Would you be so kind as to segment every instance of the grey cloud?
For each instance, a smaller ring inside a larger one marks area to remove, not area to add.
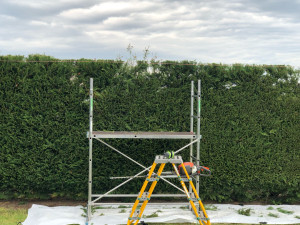
[[[66,1],[58,1],[54,4],[43,4],[42,0],[37,8],[30,4],[26,5],[16,4],[12,1],[2,1],[0,9],[0,47],[7,53],[38,51],[47,54],[53,54],[54,57],[70,58],[116,58],[126,47],[130,43],[134,45],[137,52],[142,52],[146,46],[150,46],[159,58],[183,60],[187,59],[210,62],[234,63],[239,61],[243,63],[273,63],[282,64],[289,61],[300,66],[297,59],[300,63],[300,33],[299,10],[299,1],[268,0],[264,1],[252,0],[232,0],[228,1],[218,0],[205,1],[191,0],[179,1],[169,0],[135,1],[114,1],[130,6],[102,9],[98,6],[112,1],[86,1],[82,0]],[[21,43],[28,41],[28,45],[24,47]],[[15,41],[14,46],[10,43]]]
[[[254,0],[252,1],[248,1],[244,2],[246,3],[245,5],[249,7],[252,7],[267,14],[270,14],[279,17],[288,17],[292,19],[299,19],[300,17],[299,10],[300,12],[300,2],[296,0],[287,0],[289,1],[283,0],[266,0],[262,1],[258,0]]]
[[[95,4],[96,0],[82,1],[78,1],[68,2],[68,4],[64,4],[63,2],[57,1],[53,1],[51,5],[48,4],[42,5],[42,3],[40,7],[35,7],[28,5],[30,4],[25,4],[26,1],[21,1],[24,3],[20,4],[15,4],[14,2],[10,1],[6,0],[8,1],[3,1],[1,4],[0,10],[0,14],[5,15],[9,15],[20,19],[27,20],[36,19],[54,16],[58,15],[62,11],[74,8],[79,8],[77,7],[85,8],[89,7]]]

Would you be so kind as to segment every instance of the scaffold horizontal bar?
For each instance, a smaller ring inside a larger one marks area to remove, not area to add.
[[[182,206],[189,206],[189,202],[148,202],[147,205],[164,205],[171,206],[169,205]],[[126,203],[120,202],[116,203],[115,201],[115,203],[101,202],[102,203],[98,202],[100,203],[94,203],[88,204],[92,206],[109,205],[131,205],[131,207],[134,203],[135,202]],[[193,203],[196,205],[197,205],[197,203]]]
[[[119,138],[140,139],[195,139],[197,135],[193,132],[137,132],[117,131],[92,131],[92,138]],[[87,137],[89,137],[89,132],[87,132]]]
[[[139,195],[137,194],[109,194],[104,196],[101,194],[92,194],[92,197],[103,197],[101,196],[106,197],[136,197]],[[186,195],[184,194],[153,194],[152,193],[151,198],[154,197],[186,197]]]
[[[166,175],[160,176],[160,178],[178,178],[178,176],[173,174],[170,174]],[[127,179],[132,177],[134,176],[121,176],[123,177],[119,176],[121,177],[109,177],[109,179]],[[144,179],[148,176],[146,175],[144,176],[138,176],[134,178],[144,178]],[[154,176],[153,178],[155,178]]]

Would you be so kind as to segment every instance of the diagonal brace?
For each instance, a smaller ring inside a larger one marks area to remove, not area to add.
[[[102,140],[98,138],[95,139],[97,140],[108,147],[117,152],[126,158],[130,160],[135,163],[141,167],[145,169],[143,172],[150,169],[151,167],[151,166],[147,168],[133,159],[128,156],[115,148]],[[177,153],[183,150],[194,143],[197,142],[198,139],[196,139],[192,142],[191,142],[183,147],[177,150],[175,153]],[[184,190],[181,189],[175,185],[171,182],[162,177],[161,178],[161,179],[168,183],[177,189],[184,193],[185,193]],[[140,173],[137,175],[136,175],[125,182],[124,182],[117,187],[119,187],[131,180],[140,174],[142,174]],[[104,195],[101,197],[100,197],[93,201],[94,203],[97,200],[101,199]],[[117,189],[112,189],[115,190]]]

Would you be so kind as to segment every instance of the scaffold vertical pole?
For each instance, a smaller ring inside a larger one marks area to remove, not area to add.
[[[88,224],[91,218],[91,214],[92,194],[92,143],[93,121],[93,78],[90,78],[90,89],[89,93],[90,103],[89,122],[89,168],[88,187],[88,199],[87,216],[87,224]]]
[[[197,92],[198,90],[197,97],[197,130],[197,140],[198,138],[197,145],[197,167],[200,166],[200,125],[201,107],[201,80],[198,80],[198,85]],[[196,188],[198,194],[199,192],[199,176],[197,176],[196,181]]]
[[[194,89],[194,81],[191,81],[191,106],[190,123],[190,132],[193,133],[194,131],[194,94],[195,96]],[[190,162],[194,161],[193,160],[193,145],[190,145]],[[189,186],[189,192],[193,191],[192,190],[192,188],[190,184]],[[189,141],[191,142],[194,140],[192,139]]]

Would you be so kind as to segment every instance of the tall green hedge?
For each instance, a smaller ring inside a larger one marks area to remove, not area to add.
[[[300,101],[299,72],[288,66],[274,66],[203,64],[192,62],[154,62],[150,66],[141,60],[133,66],[119,61],[96,61],[92,60],[60,61],[49,56],[33,55],[28,57],[18,56],[0,56],[0,190],[2,198],[9,195],[20,198],[41,196],[54,197],[85,198],[87,194],[88,162],[88,140],[86,136],[89,123],[89,78],[94,77],[94,130],[133,131],[189,131],[190,101],[190,80],[202,79],[201,144],[201,163],[211,168],[212,176],[200,180],[201,197],[205,200],[226,201],[272,201],[292,203],[300,199]],[[109,180],[111,176],[135,175],[140,168],[95,140],[93,159],[93,192],[102,193],[121,182],[120,180]],[[146,166],[151,165],[156,154],[160,154],[167,150],[176,150],[188,142],[183,140],[108,140],[106,141]],[[137,193],[142,183],[142,178],[130,182],[117,192],[121,193]],[[177,190],[161,181],[155,192],[177,191]],[[184,159],[188,160],[189,149],[183,153]]]

